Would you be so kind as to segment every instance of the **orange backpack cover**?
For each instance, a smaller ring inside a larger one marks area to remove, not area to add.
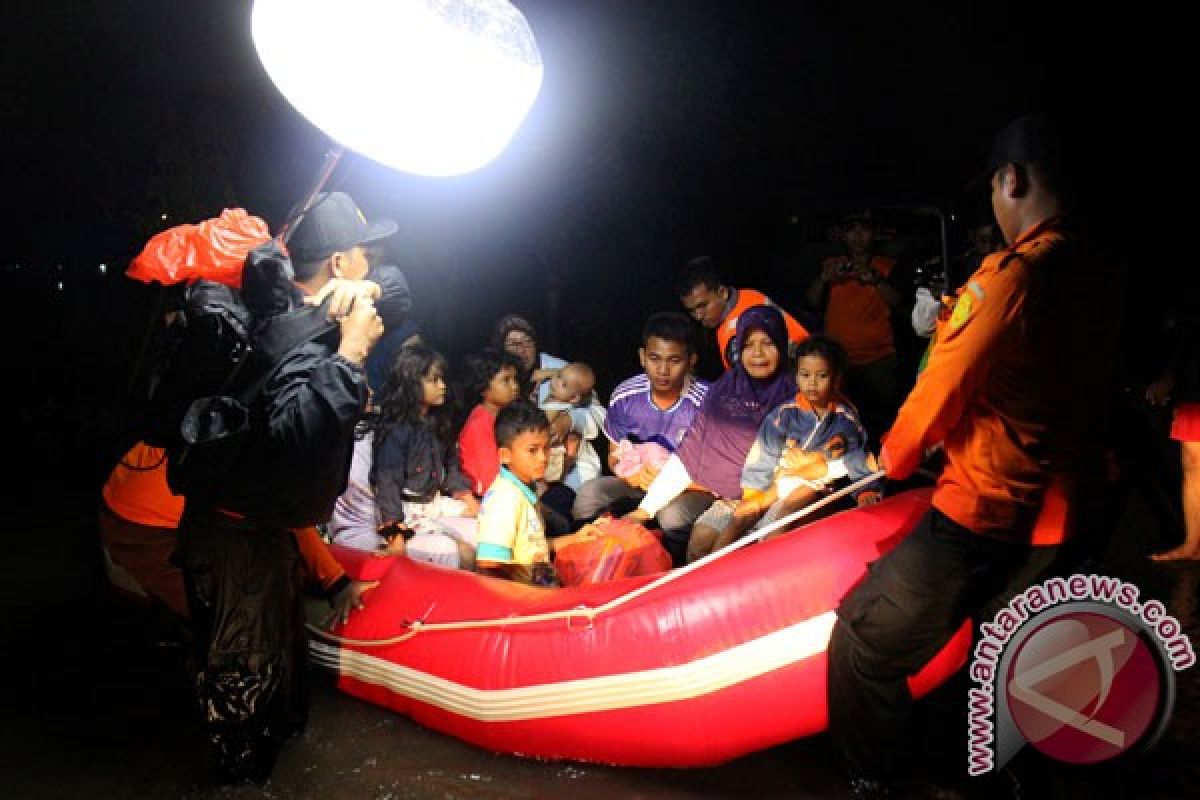
[[[164,285],[207,279],[235,288],[241,288],[242,270],[248,251],[270,239],[268,227],[264,221],[239,208],[225,209],[219,216],[199,223],[178,225],[158,233],[148,241],[142,251],[132,262],[126,273],[128,277],[147,283],[156,281]]]

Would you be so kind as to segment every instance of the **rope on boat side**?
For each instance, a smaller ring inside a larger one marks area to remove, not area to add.
[[[431,632],[498,627],[566,619],[569,625],[572,619],[585,618],[590,628],[597,617],[714,562],[862,488],[884,476],[884,470],[879,470],[741,538],[724,548],[683,567],[666,573],[650,583],[615,598],[594,608],[583,606],[572,609],[509,617],[432,623],[416,620],[406,622],[408,629],[405,633],[382,639],[357,639],[342,637],[311,624],[306,625],[311,633],[319,637],[339,644],[361,647],[381,647],[402,643],[422,632]]]

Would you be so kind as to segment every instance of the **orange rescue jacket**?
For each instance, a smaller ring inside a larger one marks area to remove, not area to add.
[[[177,528],[183,511],[184,498],[171,492],[166,479],[166,456],[164,450],[139,441],[127,452],[113,469],[102,490],[103,500],[113,513],[128,521],[147,526],[171,529]]]
[[[830,287],[825,316],[825,333],[845,347],[849,365],[853,367],[871,363],[895,352],[891,319],[891,310],[876,287],[853,280],[834,284]],[[888,277],[896,264],[892,259],[876,255],[871,258],[870,266],[884,278]],[[845,259],[825,259],[826,263]]]
[[[128,521],[147,526],[175,530],[183,513],[184,498],[171,492],[167,482],[167,460],[163,450],[139,441],[125,455],[112,471],[102,490],[103,501],[113,513]],[[294,530],[298,548],[305,565],[308,578],[327,593],[341,587],[345,573],[339,562],[335,559],[315,527]]]
[[[942,441],[947,459],[935,491],[932,505],[956,522],[978,534],[1038,545],[1060,543],[1071,531],[1086,493],[1097,490],[1102,476],[1107,429],[1107,406],[1119,321],[1118,273],[1089,249],[1063,220],[1051,217],[1022,234],[1010,247],[988,256],[966,284],[949,319],[940,326],[926,366],[883,442],[883,458],[889,477],[904,478],[914,471],[927,449]]]

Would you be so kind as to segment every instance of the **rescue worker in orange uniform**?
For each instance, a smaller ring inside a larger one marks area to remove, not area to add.
[[[183,512],[184,498],[173,493],[168,486],[166,457],[163,450],[138,441],[113,468],[103,488],[99,510],[98,531],[105,555],[113,564],[107,568],[112,582],[132,580],[136,585],[128,588],[131,593],[148,595],[162,603],[180,618],[187,619],[189,614],[182,570],[170,559],[177,546],[176,530]],[[332,601],[348,602],[350,579],[324,543],[315,527],[293,529],[308,583]]]
[[[689,260],[687,268],[677,286],[678,293],[687,313],[705,328],[715,330],[718,348],[724,369],[731,368],[732,342],[741,313],[755,305],[767,305],[777,308],[784,316],[789,343],[794,346],[808,337],[808,331],[800,323],[763,293],[753,289],[729,287],[723,284],[709,257],[703,256]]]
[[[886,796],[912,701],[906,679],[932,658],[969,616],[977,612],[1017,575],[1030,575],[1029,563],[1051,554],[1076,525],[1103,477],[1107,406],[1119,319],[1118,275],[1079,233],[1066,209],[1061,135],[1047,116],[1022,116],[996,136],[990,161],[992,210],[1009,246],[988,256],[968,281],[948,319],[940,325],[928,362],[883,442],[881,462],[890,479],[904,479],[916,469],[927,450],[941,442],[946,456],[928,514],[898,547],[874,563],[866,579],[843,599],[829,647],[828,701],[831,732],[849,767],[855,796]]]
[[[847,349],[848,367],[845,377],[845,393],[856,406],[862,423],[873,443],[893,420],[900,398],[900,374],[891,321],[893,311],[903,303],[902,295],[888,281],[895,268],[895,260],[875,252],[876,226],[870,211],[846,217],[840,235],[846,253],[823,260],[821,271],[807,289],[806,299],[813,308],[824,308],[824,333]]]

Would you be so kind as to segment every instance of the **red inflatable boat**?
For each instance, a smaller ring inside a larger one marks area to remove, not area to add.
[[[826,726],[826,648],[839,600],[864,576],[866,564],[896,545],[929,507],[929,491],[904,493],[873,507],[838,514],[774,539],[740,549],[665,584],[651,587],[662,575],[563,589],[541,589],[396,558],[378,558],[358,551],[336,550],[352,575],[383,581],[339,633],[342,643],[313,639],[314,660],[338,673],[343,691],[408,715],[420,723],[494,751],[537,757],[623,765],[691,767],[719,764],[751,752],[822,731]],[[945,649],[910,682],[915,694],[926,693],[963,665],[971,636],[967,624]]]

